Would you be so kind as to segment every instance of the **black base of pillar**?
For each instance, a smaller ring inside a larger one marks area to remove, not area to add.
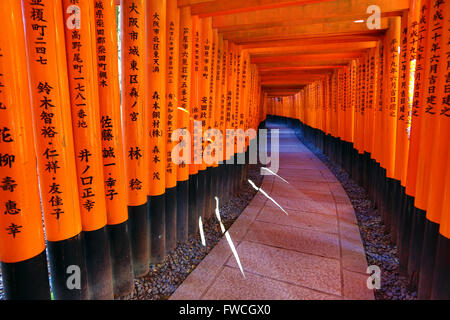
[[[224,203],[228,202],[231,198],[232,194],[232,184],[233,170],[233,166],[232,164],[224,163],[223,165],[225,169],[224,183]]]
[[[183,181],[177,181],[177,220],[176,224],[177,230],[176,236],[177,242],[183,242],[187,241],[188,237],[188,227],[189,207],[194,204],[189,203],[190,193],[189,189],[190,183],[190,179]]]
[[[34,257],[24,261],[12,263],[1,262],[1,266],[5,296],[7,300],[50,300],[50,287],[48,277],[46,250]]]
[[[391,229],[391,240],[393,244],[398,244],[399,232],[400,227],[399,227],[402,211],[403,200],[405,196],[405,187],[402,186],[400,181],[394,180],[394,192],[393,198],[394,198],[392,206],[392,213],[393,213]]]
[[[432,288],[431,295],[431,299],[438,300],[450,300],[450,239],[445,237],[440,234],[436,251],[435,266],[434,271]]]
[[[51,284],[54,300],[85,300],[89,299],[88,281],[86,265],[86,260],[82,237],[82,233],[68,239],[59,241],[48,241],[47,245],[49,256],[49,263],[52,277],[51,278]],[[75,275],[74,272],[78,272],[79,269],[79,279],[74,279],[72,283],[69,278],[71,275]],[[70,266],[75,266],[77,270],[71,270]]]
[[[386,201],[385,214],[384,224],[386,228],[385,227],[385,232],[387,233],[391,233],[394,228],[393,224],[394,216],[394,212],[395,192],[396,180],[395,180],[391,178],[386,178],[386,183],[385,188],[386,192],[385,201]]]
[[[439,224],[434,223],[427,219],[425,219],[425,223],[423,241],[422,251],[420,264],[420,268],[418,286],[418,298],[422,300],[427,300],[430,298],[431,294],[433,279],[434,265],[436,254],[437,244],[439,236]]]
[[[166,209],[165,225],[166,229],[165,233],[166,237],[165,240],[165,244],[166,254],[175,249],[177,240],[176,238],[177,228],[176,221],[177,223],[177,186],[171,188],[167,188],[165,193]]]
[[[189,207],[188,228],[188,232],[189,236],[197,234],[198,229],[198,225],[199,217],[202,217],[203,222],[204,209],[203,200],[204,184],[205,180],[203,171],[198,171],[198,173],[194,175],[190,175],[189,182]]]
[[[205,180],[204,201],[205,205],[204,218],[205,221],[209,219],[211,216],[212,201],[213,197],[212,188],[212,167],[208,167],[205,171]]]
[[[220,199],[219,192],[220,172],[220,171],[219,167],[212,167],[211,170],[211,216],[214,216],[214,211],[216,207],[216,197]]]
[[[398,246],[399,258],[399,271],[402,276],[407,276],[408,265],[410,245],[411,241],[411,232],[414,213],[414,198],[410,196],[406,195],[404,202],[402,215],[400,223],[400,230],[399,234],[400,234]]]
[[[147,275],[149,271],[150,249],[150,241],[148,221],[148,204],[146,203],[138,206],[128,206],[128,211],[129,221],[128,219],[132,258],[133,270],[135,279]]]
[[[425,225],[426,216],[426,212],[417,208],[414,208],[413,219],[411,234],[411,239],[409,251],[408,268],[408,274],[410,281],[410,285],[412,289],[417,289],[418,284],[418,280],[420,269],[420,264],[422,251],[424,231]]]
[[[213,178],[213,174],[214,168],[209,166],[206,170],[205,192],[206,199],[205,220],[208,220],[211,216],[212,214],[213,202],[215,194],[214,195]]]
[[[221,175],[219,188],[220,190],[220,198],[223,203],[226,203],[227,201],[227,188],[228,172],[227,165],[224,163],[223,163],[219,165],[220,177]]]
[[[165,254],[165,202],[166,204],[165,194],[155,196],[148,196],[149,210],[150,248],[150,263],[155,264],[159,264],[164,260]]]
[[[365,152],[364,153],[362,156],[362,185],[367,192],[369,192],[370,180],[370,161],[371,157],[370,154],[371,153]]]
[[[132,261],[130,239],[128,227],[128,221],[119,224],[106,226],[109,240],[110,248],[111,260],[113,279],[113,285],[114,295],[120,297],[130,294],[134,289],[134,282]]]
[[[83,239],[86,256],[86,262],[88,278],[90,299],[93,300],[111,300],[114,298],[113,291],[113,285],[112,270],[108,237],[105,226],[101,228],[94,231],[83,231]]]

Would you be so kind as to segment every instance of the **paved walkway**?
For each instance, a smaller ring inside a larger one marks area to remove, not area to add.
[[[319,159],[297,139],[292,130],[280,127],[280,168],[277,176],[265,175],[261,188],[284,209],[282,210],[260,190],[245,210],[228,230],[237,252],[245,275],[245,279],[225,237],[212,250],[174,293],[170,299],[227,299],[231,300],[250,299],[373,299],[373,292],[366,287],[367,276],[367,264],[362,243],[353,208],[344,190],[335,177]]]

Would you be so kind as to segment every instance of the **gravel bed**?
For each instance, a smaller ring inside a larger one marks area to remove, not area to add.
[[[386,232],[381,216],[376,207],[367,194],[366,190],[349,177],[349,174],[333,162],[317,148],[307,140],[303,139],[301,140],[331,171],[342,185],[348,196],[354,208],[360,231],[361,236],[365,250],[368,265],[376,265],[380,267],[381,271],[381,289],[374,289],[374,295],[376,300],[413,300],[417,299],[417,291],[411,291],[406,277],[399,275],[399,260],[397,246],[392,244],[390,240],[390,234]]]
[[[1,269],[0,270],[0,300],[3,300],[4,299],[3,288],[3,284],[2,280]]]
[[[203,246],[199,235],[191,236],[186,243],[178,243],[176,248],[170,253],[161,264],[155,265],[150,265],[150,271],[148,275],[142,278],[134,280],[135,284],[135,290],[129,295],[118,299],[124,300],[161,300],[168,299],[177,288],[196,267],[202,260],[219,241],[223,235],[216,217],[214,216],[203,223],[206,246]],[[219,206],[222,222],[227,230],[250,202],[257,191],[246,182],[240,189],[238,193],[231,198],[228,202]],[[262,177],[260,174],[260,165],[249,165],[247,178],[252,180],[259,187],[262,182]]]

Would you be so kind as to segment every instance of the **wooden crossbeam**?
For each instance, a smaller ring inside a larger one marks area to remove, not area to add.
[[[354,34],[375,33],[380,31],[368,29],[366,24],[362,23],[356,23],[352,21],[350,22],[337,22],[325,24],[320,24],[280,27],[256,29],[248,31],[240,31],[223,33],[224,39],[231,40],[238,43],[248,41],[254,41],[284,39],[288,39],[305,37],[326,36],[348,34]],[[387,29],[388,25],[388,18],[381,18],[381,30]]]
[[[363,20],[367,15],[367,8],[371,5],[378,5],[383,13],[397,13],[400,15],[402,11],[409,9],[409,0],[342,0],[338,1],[330,1],[308,4],[275,8],[264,10],[238,13],[218,16],[213,18],[213,27],[219,29],[230,26],[234,26],[238,27],[248,25],[254,25],[263,24],[269,22],[278,22],[290,20],[309,19],[325,19],[349,16],[360,16]]]
[[[264,10],[302,4],[301,5],[314,3],[328,1],[334,1],[332,0],[244,0],[246,1],[238,0],[217,0],[215,1],[206,1],[194,4],[191,5],[192,14],[202,17],[215,16],[240,13],[259,10]],[[179,0],[178,2],[179,6],[189,2],[185,0]]]
[[[221,32],[248,31],[255,29],[267,28],[274,27],[281,27],[305,25],[316,24],[324,24],[336,22],[353,21],[363,21],[360,23],[364,23],[370,15],[366,14],[362,15],[360,13],[356,14],[350,14],[344,15],[328,18],[311,18],[305,17],[294,20],[271,21],[267,21],[263,23],[252,24],[246,25],[232,25],[224,27],[217,29]],[[388,17],[397,16],[401,13],[397,12],[386,12],[381,14],[381,18]]]
[[[263,57],[252,57],[251,60],[252,63],[259,64],[277,62],[293,62],[311,60],[315,61],[320,60],[346,59],[351,59],[360,57],[365,51],[353,51],[355,52],[333,53],[308,54],[296,55],[275,55]]]
[[[298,66],[263,66],[258,69],[261,73],[268,72],[275,72],[292,71],[296,71],[315,70],[313,71],[321,70],[332,71],[336,69],[342,68],[348,65],[348,63],[343,63],[341,64],[328,64],[320,65]]]
[[[368,49],[376,47],[378,41],[366,41],[362,42],[356,42],[330,43],[326,43],[316,44],[308,46],[300,45],[294,45],[282,47],[271,47],[273,46],[258,48],[251,48],[247,49],[248,53],[253,57],[265,57],[282,54],[288,55],[291,54],[314,54],[326,52],[335,52],[333,53],[350,52]]]
[[[378,41],[380,36],[382,32],[379,33],[355,35],[345,35],[347,34],[340,35],[317,37],[304,37],[296,39],[292,39],[258,40],[258,41],[250,39],[246,41],[240,42],[241,49],[251,49],[273,47],[301,46],[308,46],[324,44],[350,43],[370,41]]]
[[[177,3],[178,7],[191,6],[192,6],[196,5],[210,2],[214,2],[214,0],[178,0]]]

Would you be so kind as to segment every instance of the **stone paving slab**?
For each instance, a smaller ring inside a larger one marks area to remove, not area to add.
[[[270,200],[260,190],[228,231],[239,260],[240,266],[225,237],[219,242],[180,286],[170,298],[180,300],[217,299],[245,300],[252,299],[296,300],[349,299],[374,299],[373,292],[367,288],[367,263],[358,226],[353,208],[343,188],[334,176],[322,162],[298,140],[290,129],[283,127],[280,131],[280,167],[277,175],[265,175],[261,189],[270,196]]]

